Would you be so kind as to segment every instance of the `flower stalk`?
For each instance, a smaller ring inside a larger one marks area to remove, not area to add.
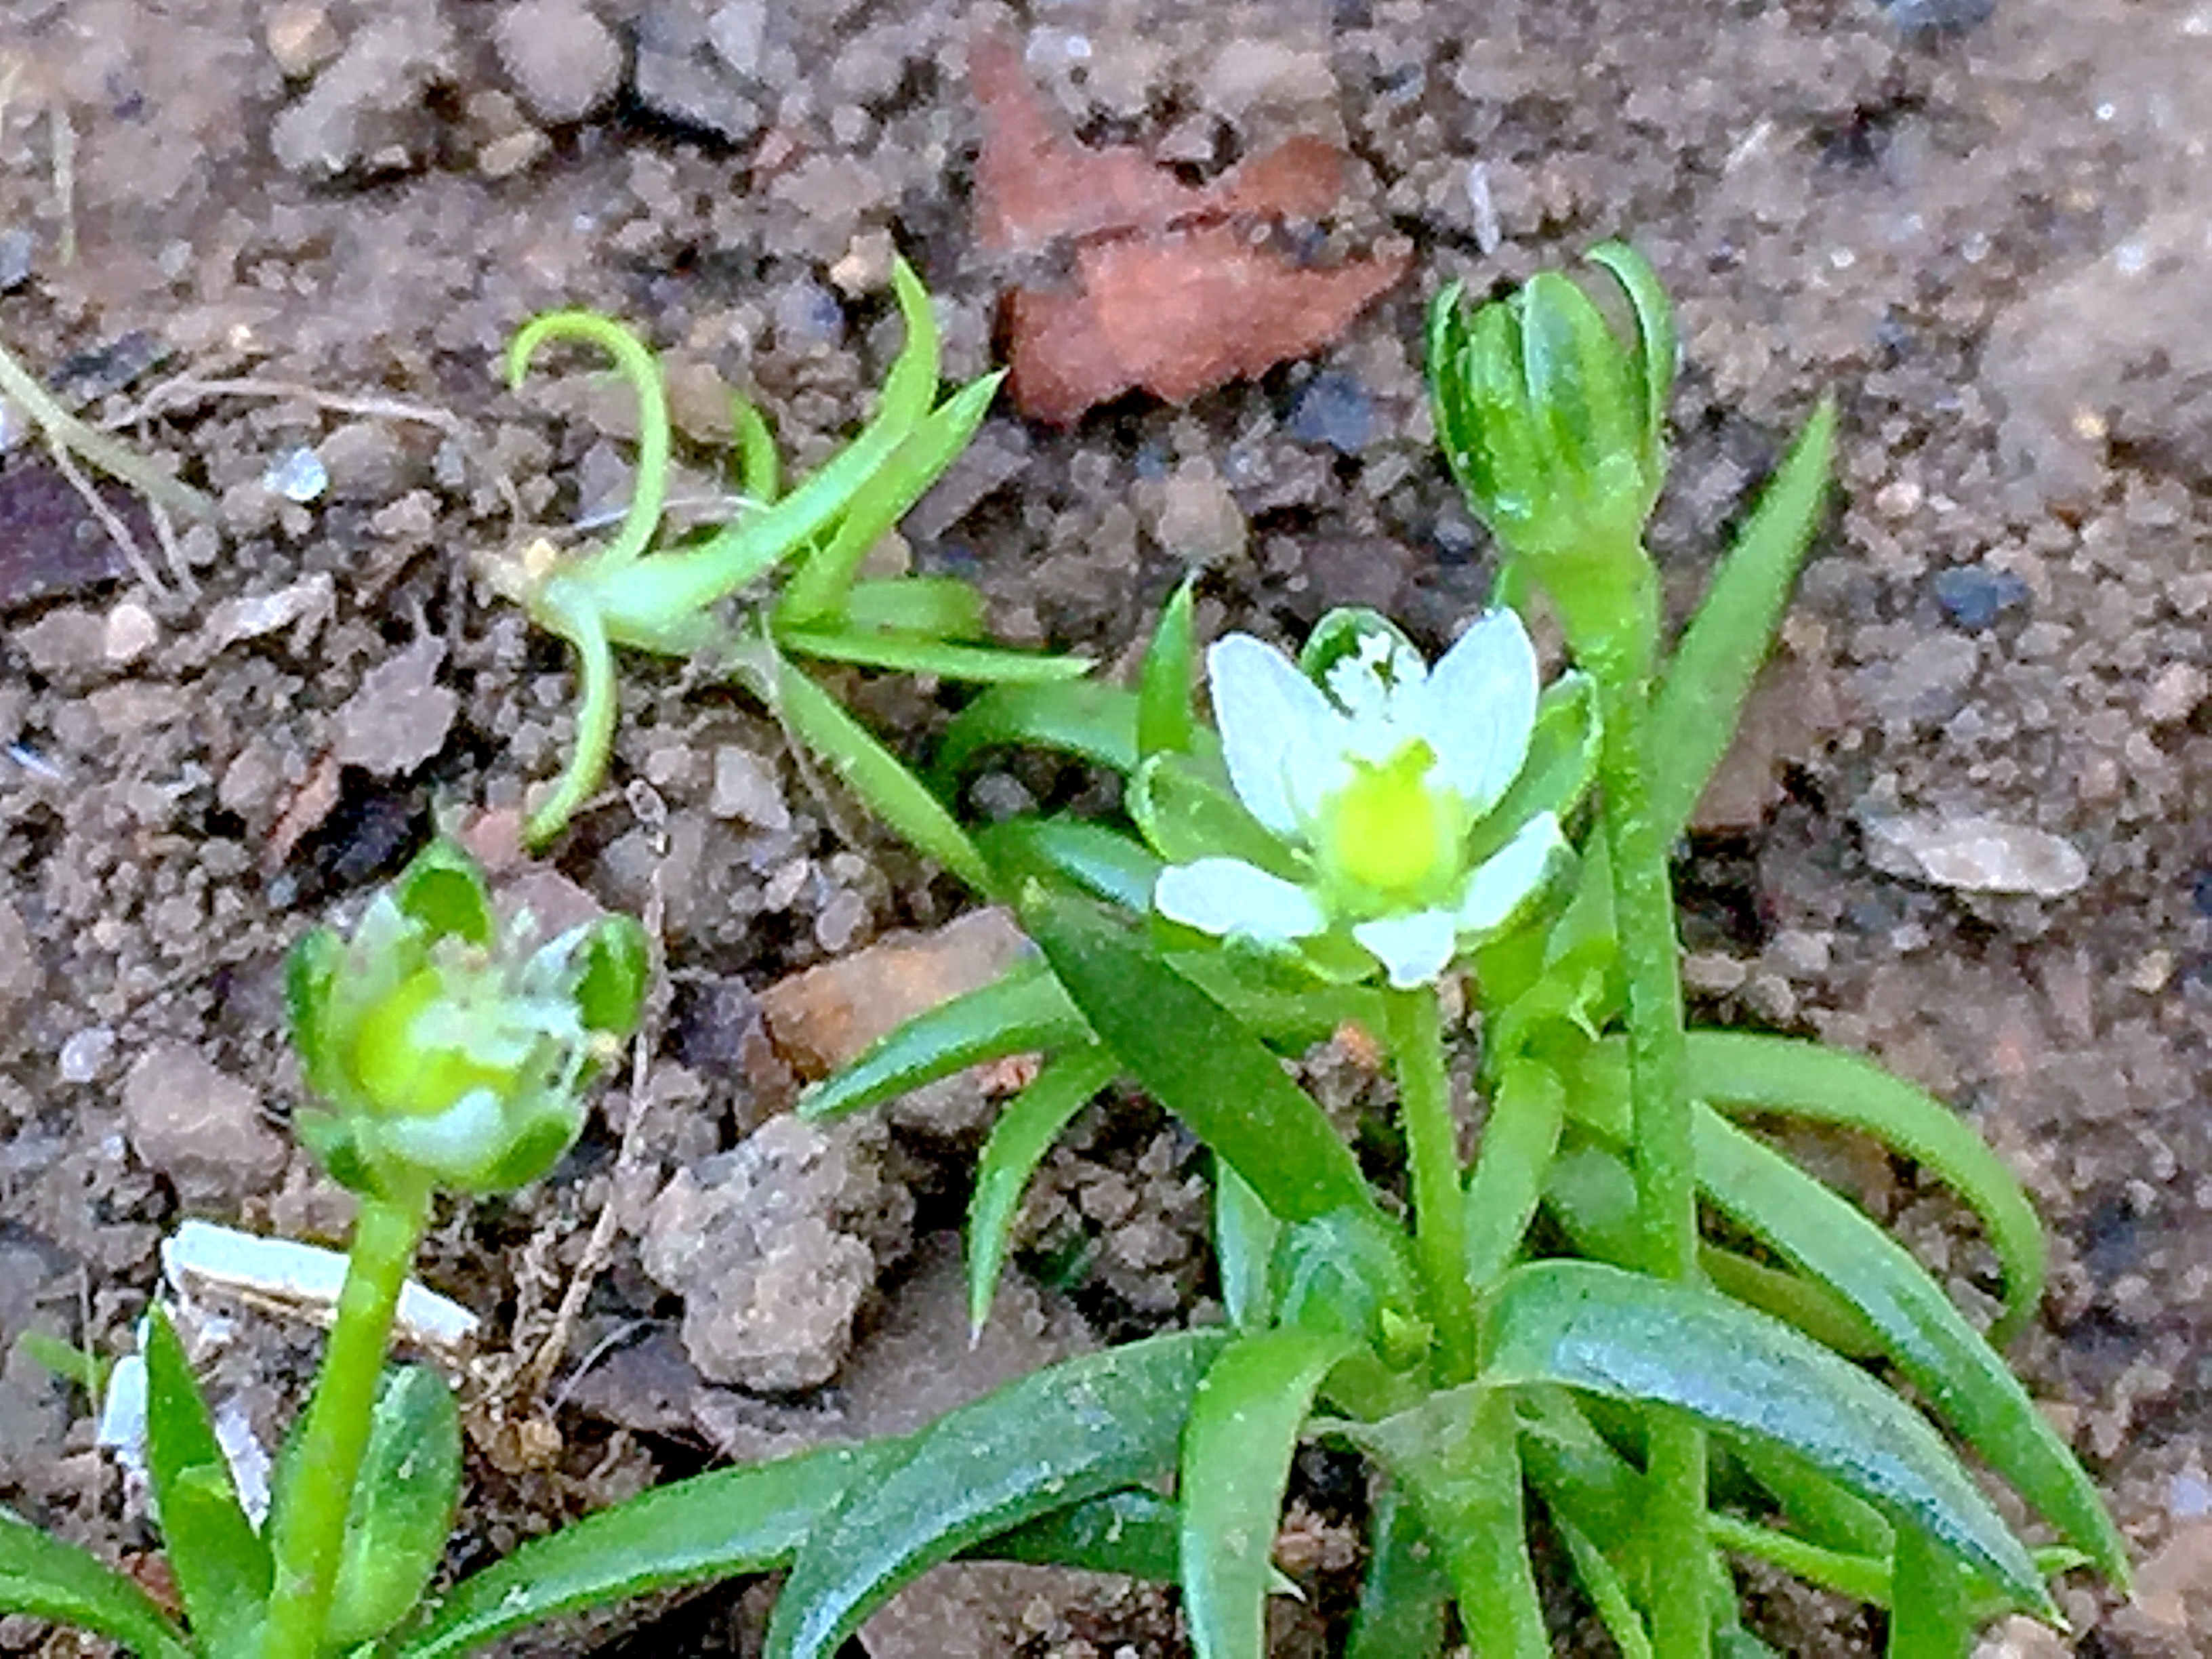
[[[1422,1285],[1425,1315],[1436,1334],[1443,1383],[1449,1387],[1473,1379],[1479,1358],[1474,1304],[1467,1272],[1462,1177],[1437,993],[1431,987],[1385,993],[1386,1040],[1396,1069],[1415,1219],[1415,1258]]]
[[[325,1358],[307,1411],[285,1504],[272,1517],[273,1576],[258,1659],[317,1659],[330,1614],[355,1487],[362,1466],[397,1305],[428,1220],[431,1192],[426,1184],[398,1195],[367,1198],[361,1206]]]

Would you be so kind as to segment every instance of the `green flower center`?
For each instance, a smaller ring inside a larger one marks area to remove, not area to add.
[[[1449,793],[1432,789],[1426,781],[1436,757],[1425,743],[1413,742],[1380,766],[1355,763],[1354,777],[1328,804],[1322,843],[1328,863],[1346,883],[1390,899],[1410,900],[1421,896],[1456,870],[1465,828],[1458,802]]]
[[[354,1057],[355,1076],[362,1091],[374,1106],[395,1115],[429,1116],[443,1111],[476,1088],[487,1087],[503,1097],[513,1092],[518,1081],[516,1068],[488,1061],[463,1044],[426,1040],[419,1029],[423,1016],[451,994],[443,970],[427,965],[413,974],[363,1017],[357,1030]]]

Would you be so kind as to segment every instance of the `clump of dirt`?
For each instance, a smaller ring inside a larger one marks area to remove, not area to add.
[[[1419,366],[1420,306],[1448,279],[1482,292],[1620,234],[1649,252],[1680,301],[1686,343],[1674,482],[1654,536],[1677,605],[1820,390],[1842,397],[1841,511],[1818,549],[1729,787],[1710,797],[1689,863],[1702,992],[1713,1014],[1863,1049],[1959,1103],[2027,1179],[2056,1235],[2056,1292],[2017,1358],[2101,1478],[2146,1565],[2137,1606],[2065,1592],[2082,1642],[2140,1659],[2193,1652],[2212,1574],[2203,1405],[2212,1382],[2212,1142],[2197,1085],[2212,1028],[2212,470],[2202,315],[2212,35],[2190,0],[1989,5],[1498,3],[1469,18],[1409,0],[969,9],[943,0],[775,8],[756,0],[27,0],[0,23],[0,334],[75,410],[158,454],[220,503],[135,578],[15,417],[0,424],[0,520],[41,529],[0,554],[0,1338],[33,1328],[114,1352],[145,1301],[157,1238],[187,1212],[328,1240],[347,1213],[281,1133],[300,1084],[280,1039],[282,952],[314,917],[353,907],[447,812],[513,816],[568,744],[573,684],[561,652],[471,585],[470,555],[600,513],[628,491],[624,418],[593,403],[509,399],[493,372],[508,332],[539,308],[588,304],[632,319],[696,380],[756,395],[805,468],[858,419],[897,341],[884,283],[894,248],[927,275],[956,379],[990,368],[1001,270],[970,231],[981,124],[962,64],[975,27],[1012,39],[1056,128],[1095,148],[1134,143],[1196,190],[1302,137],[1351,157],[1340,218],[1357,246],[1408,240],[1413,275],[1316,355],[1171,408],[1135,393],[1061,431],[1000,410],[905,536],[911,567],[976,578],[1005,636],[1118,659],[1188,569],[1207,573],[1200,622],[1294,638],[1330,605],[1380,605],[1434,647],[1485,601],[1492,563],[1433,452]],[[552,871],[605,904],[659,909],[672,977],[647,1114],[622,1157],[621,1103],[551,1182],[446,1222],[422,1272],[491,1322],[493,1357],[522,1375],[606,1205],[623,1221],[550,1392],[486,1420],[464,1563],[708,1454],[686,1374],[638,1360],[629,1392],[583,1386],[616,1353],[682,1360],[677,1307],[642,1271],[632,1237],[654,1191],[758,1129],[794,1086],[758,1000],[786,976],[955,916],[964,896],[860,823],[754,709],[664,665],[628,667],[613,786],[556,851]],[[1176,1132],[1126,1100],[1098,1111],[1048,1170],[1033,1257],[1109,1333],[1201,1307],[1198,1168]],[[0,1370],[0,1497],[118,1557],[144,1549],[90,1444],[86,1405],[15,1351]],[[2081,874],[2042,896],[1966,890],[1890,860],[1871,825],[1991,823]],[[895,1192],[925,1238],[957,1218],[986,1084],[889,1132]],[[1160,1602],[1048,1607],[1007,1651],[1175,1653]],[[1798,1592],[1757,1588],[1759,1621],[1789,1651],[1843,1652],[1867,1637]],[[878,729],[919,750],[951,700],[894,685],[856,693]],[[855,1367],[927,1274],[890,1251],[857,1310]],[[1978,1259],[1892,1171],[1899,1224],[1972,1291]],[[760,1605],[736,1589],[693,1605],[691,1651],[741,1649]],[[976,787],[989,811],[1067,785],[1013,763]],[[650,1608],[594,1626],[611,1651]],[[709,493],[721,459],[702,446],[685,458]],[[39,1632],[6,1620],[0,1648],[36,1651]]]

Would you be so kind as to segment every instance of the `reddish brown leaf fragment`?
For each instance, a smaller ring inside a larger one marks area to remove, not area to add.
[[[970,46],[969,72],[986,129],[975,175],[977,235],[986,249],[1003,252],[1037,252],[1060,238],[1164,226],[1205,209],[1206,198],[1132,147],[1091,149],[1065,142],[1051,127],[1015,46],[1001,34],[979,33]]]
[[[1214,210],[1223,215],[1297,220],[1316,220],[1329,213],[1344,190],[1343,155],[1334,145],[1312,136],[1297,136],[1225,172],[1208,193]]]
[[[1067,292],[1016,291],[1010,315],[1013,392],[1025,415],[1064,425],[1092,406],[1138,386],[1171,404],[1316,351],[1405,275],[1411,256],[1403,252],[1328,269],[1304,269],[1249,242],[1230,225],[1210,225],[1153,240],[1087,244],[1079,251],[1076,289]]]

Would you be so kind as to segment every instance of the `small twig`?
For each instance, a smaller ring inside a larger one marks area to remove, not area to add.
[[[58,254],[60,264],[66,267],[75,264],[77,251],[77,235],[75,215],[75,167],[76,137],[73,122],[63,101],[58,98],[49,112],[52,137],[53,186],[60,224]]]
[[[633,1037],[631,1073],[616,1164],[586,1248],[567,1285],[548,1334],[519,1376],[512,1397],[525,1400],[540,1398],[562,1358],[589,1294],[611,1255],[625,1196],[641,1164],[653,1044],[657,1037],[663,994],[657,982]],[[643,922],[658,958],[665,956],[665,864],[667,849],[665,807],[648,788],[633,790],[630,800],[654,843],[655,854]]]
[[[150,501],[158,501],[183,515],[194,518],[212,517],[216,503],[206,494],[167,474],[122,443],[63,409],[44,386],[0,345],[0,392],[15,403],[39,427],[51,451],[58,457],[64,451],[81,457]]]
[[[123,554],[137,578],[156,597],[167,598],[170,591],[155,573],[139,543],[120,516],[109,507],[73,460],[66,446],[49,444],[50,460]]]

